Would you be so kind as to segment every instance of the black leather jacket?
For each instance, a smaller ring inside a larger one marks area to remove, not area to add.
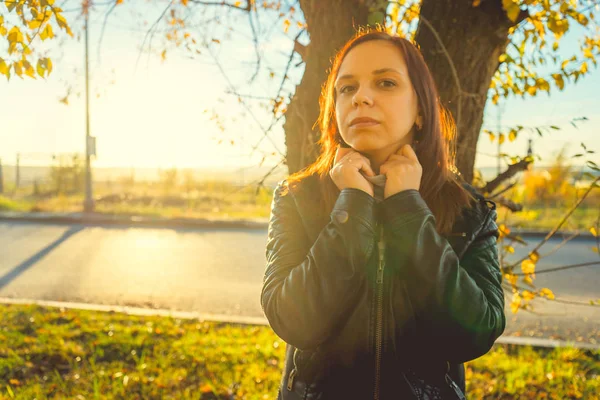
[[[286,180],[279,182],[273,198],[266,250],[267,261],[261,298],[263,310],[274,332],[287,343],[285,366],[279,389],[279,399],[395,399],[412,398],[410,390],[400,371],[409,369],[429,381],[442,384],[446,371],[464,392],[464,362],[486,354],[505,328],[504,301],[496,242],[498,235],[495,204],[479,195],[469,184],[462,184],[478,198],[473,208],[465,210],[455,224],[451,234],[442,236],[436,232],[434,216],[416,189],[404,191],[379,202],[362,190],[348,188],[341,190],[330,216],[319,212],[318,176],[314,175],[300,182],[299,190],[282,195]]]

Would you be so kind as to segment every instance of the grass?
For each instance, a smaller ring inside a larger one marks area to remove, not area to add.
[[[0,195],[0,211],[28,211],[31,209],[31,205],[29,202],[21,200],[14,200]]]
[[[96,200],[96,212],[113,215],[182,218],[233,219],[267,219],[270,214],[270,208],[273,194],[271,188],[262,188],[257,195],[254,187],[239,188],[230,183],[222,181],[207,181],[196,185],[193,189],[186,191],[181,187],[173,188],[168,191],[158,182],[139,182],[124,184],[97,182],[94,187],[94,195],[97,200],[118,193],[123,197],[117,201]],[[499,207],[498,222],[514,228],[550,230],[558,224],[575,200],[569,196],[570,200],[563,203],[538,204],[529,200],[523,204],[525,210],[511,214],[506,208]],[[69,195],[47,196],[33,196],[33,187],[22,187],[10,198],[0,196],[0,210],[60,212],[81,212],[84,198],[82,193]],[[593,192],[574,212],[560,230],[587,231],[598,223],[599,214],[600,196]],[[145,197],[152,200],[146,203],[135,201]],[[41,187],[41,192],[48,191],[49,187]],[[524,200],[522,192],[516,200]]]
[[[551,230],[562,220],[567,211],[566,207],[535,205],[525,206],[523,211],[516,213],[508,213],[506,209],[500,209],[498,217],[498,221],[512,228]],[[597,207],[589,206],[584,203],[577,208],[561,228],[561,230],[575,230],[588,231],[591,227],[596,226],[600,214]]]
[[[271,399],[275,397],[280,378],[285,346],[269,327],[227,324],[160,317],[144,317],[115,313],[49,308],[32,305],[0,305],[0,399],[223,399],[227,398],[250,399]],[[600,353],[567,348],[551,350],[538,350],[526,347],[496,345],[489,354],[466,364],[468,398],[501,399],[597,399],[600,392]]]

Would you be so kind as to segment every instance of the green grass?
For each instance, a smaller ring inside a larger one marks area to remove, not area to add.
[[[29,211],[31,206],[29,202],[21,200],[16,200],[10,199],[1,195],[0,196],[0,211]]]
[[[497,222],[501,222],[512,228],[537,229],[548,230],[552,229],[561,221],[568,211],[567,207],[560,208],[555,206],[532,205],[530,206],[524,206],[524,210],[516,213],[508,213],[506,209],[500,209]],[[561,228],[561,230],[577,230],[588,231],[591,227],[595,226],[600,215],[598,208],[593,205],[588,205],[584,202],[572,214]]]
[[[234,395],[239,399],[271,399],[275,397],[282,367],[285,345],[268,327],[237,325],[160,317],[142,317],[123,314],[51,308],[23,305],[0,305],[0,399],[225,399]],[[488,355],[467,364],[467,385],[469,398],[504,399],[567,399],[572,398],[597,399],[600,392],[600,352],[582,351],[570,348],[551,350],[535,350],[531,348],[496,345]]]

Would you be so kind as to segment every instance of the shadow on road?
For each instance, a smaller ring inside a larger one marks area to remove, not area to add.
[[[28,259],[24,261],[9,272],[0,278],[0,289],[5,287],[21,274],[37,263],[62,243],[85,228],[84,226],[73,226],[62,234],[63,235]]]

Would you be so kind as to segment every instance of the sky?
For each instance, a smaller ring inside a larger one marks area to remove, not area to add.
[[[142,25],[142,20],[154,21],[163,10],[145,5],[142,19],[133,5],[124,4],[109,17],[99,53],[99,39],[106,7],[100,7],[91,15],[90,48],[91,93],[90,98],[90,133],[97,138],[97,154],[93,166],[184,168],[237,167],[256,165],[265,157],[264,165],[276,164],[285,150],[283,129],[279,122],[268,140],[263,140],[255,152],[251,148],[262,137],[262,129],[271,122],[269,112],[258,107],[258,102],[249,98],[244,100],[256,116],[256,121],[246,113],[236,97],[225,93],[233,84],[240,92],[257,97],[272,95],[279,86],[281,73],[291,50],[294,25],[289,33],[270,36],[261,49],[270,54],[262,62],[277,72],[275,79],[269,78],[267,68],[251,86],[243,84],[253,72],[254,49],[246,24],[239,24],[228,39],[219,31],[200,28],[205,35],[215,35],[222,43],[211,45],[230,81],[226,80],[212,58],[205,55],[194,60],[187,58],[184,53],[168,48],[164,62],[159,55],[162,49],[160,33],[153,38],[153,55],[139,52],[148,27]],[[47,41],[40,45],[54,56],[54,72],[46,79],[0,79],[0,157],[4,164],[14,164],[17,152],[21,154],[21,165],[49,164],[53,153],[83,152],[85,148],[84,42],[78,39]],[[600,72],[590,63],[591,73],[560,91],[553,87],[550,98],[545,93],[532,98],[509,98],[501,109],[487,102],[482,129],[497,129],[499,115],[501,127],[555,125],[563,128],[540,137],[536,134],[524,133],[513,143],[505,142],[501,151],[511,154],[523,154],[527,147],[527,138],[534,138],[534,151],[543,155],[542,164],[567,144],[567,154],[573,155],[581,150],[579,143],[584,142],[588,148],[600,152]],[[475,167],[496,166],[497,145],[481,134]],[[577,40],[581,32],[574,31],[561,40],[561,47],[567,56],[577,53]],[[77,31],[81,24],[76,11],[64,13]],[[225,132],[221,132],[212,118],[212,109],[217,110],[223,120]],[[570,119],[584,116],[589,119],[576,129],[569,124]],[[296,84],[301,78],[302,66],[289,73]],[[69,85],[73,87],[68,106],[61,102]],[[67,0],[64,9],[77,4],[76,0]],[[286,89],[289,94],[294,87],[289,83]],[[265,30],[269,21],[262,21]]]

